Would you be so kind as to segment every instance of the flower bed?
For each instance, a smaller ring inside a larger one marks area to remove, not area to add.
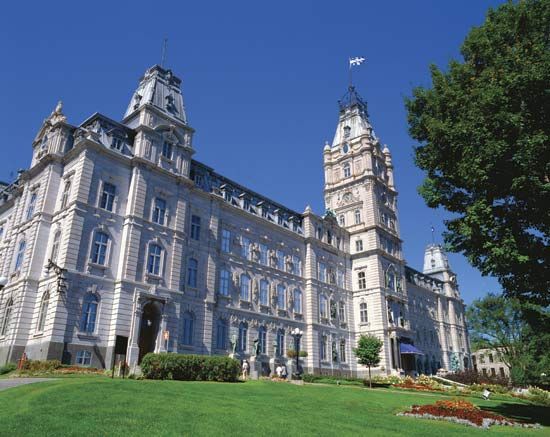
[[[485,429],[494,424],[501,425],[525,427],[541,427],[537,424],[530,424],[518,422],[500,415],[485,411],[470,402],[462,400],[454,400],[450,401],[440,400],[433,404],[417,406],[417,405],[412,406],[411,410],[397,414],[400,416],[407,416],[437,420],[444,420],[476,427],[485,428]]]

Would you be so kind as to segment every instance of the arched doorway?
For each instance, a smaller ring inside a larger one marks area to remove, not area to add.
[[[148,302],[143,308],[140,326],[139,345],[139,351],[138,364],[140,363],[144,355],[150,352],[154,352],[158,335],[160,324],[161,313],[158,307],[158,304],[154,302]]]

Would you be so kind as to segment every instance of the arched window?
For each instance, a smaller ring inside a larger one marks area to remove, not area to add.
[[[343,227],[344,225],[345,227],[345,216],[344,214],[340,214],[338,219],[339,225]]]
[[[361,211],[359,210],[355,210],[354,215],[355,220],[355,224],[360,224],[361,222]]]
[[[259,345],[259,352],[262,354],[266,354],[267,348],[267,330],[265,326],[261,326],[259,329],[258,333]]]
[[[360,322],[363,323],[368,323],[368,310],[367,303],[363,302],[361,302],[360,305]]]
[[[344,164],[343,169],[344,178],[349,178],[351,175],[351,167],[349,163],[345,163],[347,164]]]
[[[217,349],[220,349],[225,350],[227,347],[227,331],[228,333],[227,325],[227,321],[223,319],[219,319],[217,320],[216,329],[216,345]]]
[[[158,275],[160,274],[161,268],[162,247],[157,244],[150,244],[149,249],[147,265],[147,270],[149,274]]]
[[[268,306],[268,294],[269,284],[267,280],[263,279],[260,282],[260,288],[259,295],[260,305]]]
[[[282,284],[278,284],[277,287],[277,305],[278,309],[285,309],[286,307],[286,287]]]
[[[91,334],[95,332],[97,314],[98,304],[98,298],[95,294],[89,293],[85,295],[83,302],[81,319],[80,324],[80,331]]]
[[[20,271],[24,261],[24,258],[26,246],[26,241],[22,239],[19,244],[16,257],[15,264],[15,271]]]
[[[285,346],[285,334],[283,329],[279,329],[277,332],[276,355],[281,356],[284,354]]]
[[[328,318],[328,301],[326,296],[325,295],[321,295],[320,298],[320,303],[319,307],[320,313],[321,318]]]
[[[246,352],[247,348],[247,344],[248,324],[245,322],[241,322],[239,325],[238,347],[238,350],[242,352]]]
[[[227,269],[222,269],[220,272],[220,283],[219,290],[220,294],[224,296],[228,296],[229,295],[230,273]]]
[[[91,258],[91,262],[100,265],[105,265],[106,260],[109,237],[105,232],[99,231],[95,233],[94,242],[92,248]]]
[[[188,261],[187,278],[187,285],[191,287],[196,288],[197,286],[198,266],[198,262],[195,258],[190,258]]]
[[[193,345],[193,337],[194,319],[193,315],[189,312],[185,312],[183,316],[183,325],[182,340],[182,344],[187,345]]]
[[[245,274],[241,274],[240,279],[241,280],[240,287],[240,299],[245,301],[249,301],[250,299],[250,278],[249,276]]]
[[[43,296],[41,302],[38,320],[37,327],[37,332],[41,332],[44,330],[45,322],[48,310],[50,296],[49,291],[46,291]]]
[[[58,257],[60,240],[61,235],[61,231],[57,231],[54,236],[50,255],[50,259],[54,262],[56,262]]]
[[[302,294],[301,290],[297,289],[295,289],[293,298],[294,302],[294,306],[293,311],[298,314],[302,314]]]
[[[2,324],[2,328],[0,331],[0,336],[4,336],[8,333],[9,327],[11,321],[11,317],[13,308],[13,298],[9,298],[6,304],[4,312],[4,316]]]

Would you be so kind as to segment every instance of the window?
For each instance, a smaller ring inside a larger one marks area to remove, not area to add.
[[[240,278],[241,281],[240,286],[240,299],[245,301],[249,301],[250,291],[250,277],[245,274],[242,274]]]
[[[350,136],[351,131],[351,127],[349,126],[345,126],[343,130],[344,130],[344,137],[347,138]]]
[[[286,287],[282,284],[278,284],[277,287],[277,305],[278,309],[285,309],[286,307]]]
[[[200,216],[192,215],[191,220],[191,238],[195,240],[200,240],[201,220]]]
[[[393,266],[389,266],[386,273],[386,287],[394,291],[398,291],[398,283],[396,274],[395,270]]]
[[[95,233],[94,243],[92,249],[91,262],[100,265],[105,265],[108,245],[109,237],[106,233],[99,231]]]
[[[293,311],[298,314],[302,314],[302,294],[301,290],[295,288],[294,293],[294,306]]]
[[[162,152],[162,156],[170,160],[172,159],[172,144],[169,144],[171,143],[165,141],[164,143],[163,141],[162,149],[161,154]]]
[[[159,198],[155,198],[154,203],[152,218],[153,222],[158,224],[163,225],[165,224],[166,206],[166,201],[163,199]]]
[[[362,271],[358,272],[358,288],[362,290],[365,289],[366,289],[366,273],[365,271]]]
[[[52,246],[50,254],[50,260],[56,263],[58,255],[59,251],[59,245],[60,241],[61,231],[57,231],[54,235]]]
[[[360,239],[358,239],[355,241],[356,245],[356,252],[362,252],[363,250],[363,241]]]
[[[355,220],[355,224],[360,224],[361,222],[361,211],[359,210],[355,210],[354,215]]]
[[[72,181],[68,180],[65,182],[64,189],[62,194],[61,203],[61,209],[64,209],[67,205],[70,193],[71,186],[71,182]]]
[[[248,260],[250,257],[250,241],[248,238],[244,237],[242,237],[242,241],[241,254],[242,257]]]
[[[111,142],[111,148],[115,149],[116,150],[121,150],[123,142],[121,138],[114,136],[113,135]]]
[[[319,267],[318,278],[320,281],[326,282],[326,265],[323,263],[319,263]]]
[[[293,263],[293,273],[296,275],[300,276],[302,275],[302,271],[301,258],[297,255],[293,255],[292,259]]]
[[[345,218],[344,214],[340,214],[342,215],[339,215],[338,221],[339,225],[343,227],[344,225],[345,227]]]
[[[317,230],[317,239],[322,240],[323,236],[323,231],[321,227],[318,227]]]
[[[156,244],[152,244],[149,246],[149,250],[147,266],[147,270],[149,274],[155,275],[159,276],[161,268],[161,263],[162,249],[160,245]]]
[[[268,249],[266,245],[265,244],[261,244],[259,245],[260,255],[260,263],[263,265],[267,265],[268,263]]]
[[[104,182],[103,187],[102,194],[100,200],[100,208],[109,211],[113,211],[114,202],[116,190],[116,188],[113,184]]]
[[[326,241],[328,245],[332,244],[332,235],[330,231],[331,230],[327,230],[326,237],[327,235],[327,241]]]
[[[30,196],[29,204],[28,205],[26,215],[26,219],[29,220],[31,219],[34,213],[37,197],[37,192],[33,191]]]
[[[193,315],[189,312],[185,312],[183,316],[183,325],[182,340],[182,344],[187,345],[193,345],[193,330],[194,320]]]
[[[267,280],[263,279],[260,282],[259,300],[261,305],[267,306],[268,304],[268,288],[269,284]]]
[[[340,322],[346,322],[345,303],[341,301],[340,303],[339,301],[339,316]]]
[[[43,296],[41,302],[38,320],[37,327],[37,332],[42,332],[44,329],[47,314],[48,310],[50,295],[48,291],[46,291]]]
[[[285,334],[283,329],[279,329],[277,332],[276,353],[276,355],[280,356],[284,355],[285,347]]]
[[[260,354],[266,354],[267,348],[267,330],[265,326],[261,326],[258,331],[259,346],[259,350]]]
[[[15,262],[15,271],[20,271],[23,264],[26,246],[26,241],[22,240],[19,244]]]
[[[246,352],[247,348],[247,342],[248,324],[245,322],[241,322],[239,325],[238,346],[238,350],[242,352]]]
[[[361,303],[360,304],[360,322],[363,323],[368,323],[368,314],[367,303],[363,302]]]
[[[489,356],[488,354],[489,362],[492,363],[494,362],[493,356],[490,352]]]
[[[91,333],[95,332],[97,314],[98,304],[98,298],[96,295],[89,293],[84,297],[80,325],[80,331],[91,334]]]
[[[338,286],[343,288],[344,286],[344,271],[340,269],[337,269],[337,284]]]
[[[231,233],[229,230],[223,229],[222,231],[221,248],[222,252],[229,253],[231,250]]]
[[[346,362],[346,343],[345,339],[341,339],[340,344],[340,361],[342,362]]]
[[[347,164],[344,164],[343,169],[344,178],[349,178],[351,175],[351,168],[349,163],[345,163]]]
[[[500,376],[504,378],[505,376],[505,371],[503,367],[501,367],[499,368]]]
[[[13,308],[13,298],[9,298],[6,304],[6,306],[4,312],[4,316],[2,324],[2,328],[0,331],[0,336],[4,336],[8,333],[9,327],[11,320],[11,316]]]
[[[327,336],[323,335],[321,338],[321,347],[320,349],[321,361],[326,361],[328,356],[328,340]]]
[[[196,288],[197,286],[198,266],[198,262],[195,258],[190,258],[188,261],[187,278],[187,285],[191,287]]]
[[[217,349],[221,349],[225,350],[227,347],[227,323],[226,321],[222,319],[218,319],[216,326],[216,345]]]
[[[230,273],[228,270],[224,269],[223,268],[220,272],[220,282],[219,293],[224,296],[228,296],[229,295],[229,291]]]
[[[76,364],[84,366],[88,366],[91,365],[91,352],[86,350],[81,350],[83,351],[78,351],[76,355]]]
[[[323,295],[320,296],[320,300],[319,309],[321,318],[328,318],[328,304],[327,297]]]
[[[277,250],[276,252],[277,262],[277,268],[280,270],[284,270],[284,254],[281,250]]]
[[[491,376],[494,376],[492,377],[496,376],[496,373],[495,368],[491,368],[490,370],[491,372]]]

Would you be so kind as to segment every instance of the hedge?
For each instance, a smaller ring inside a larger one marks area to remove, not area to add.
[[[197,355],[192,355],[168,353],[149,353],[144,356],[140,366],[144,377],[148,379],[177,380],[183,380],[233,382],[237,381],[240,373],[240,363],[232,358],[224,357]]]

